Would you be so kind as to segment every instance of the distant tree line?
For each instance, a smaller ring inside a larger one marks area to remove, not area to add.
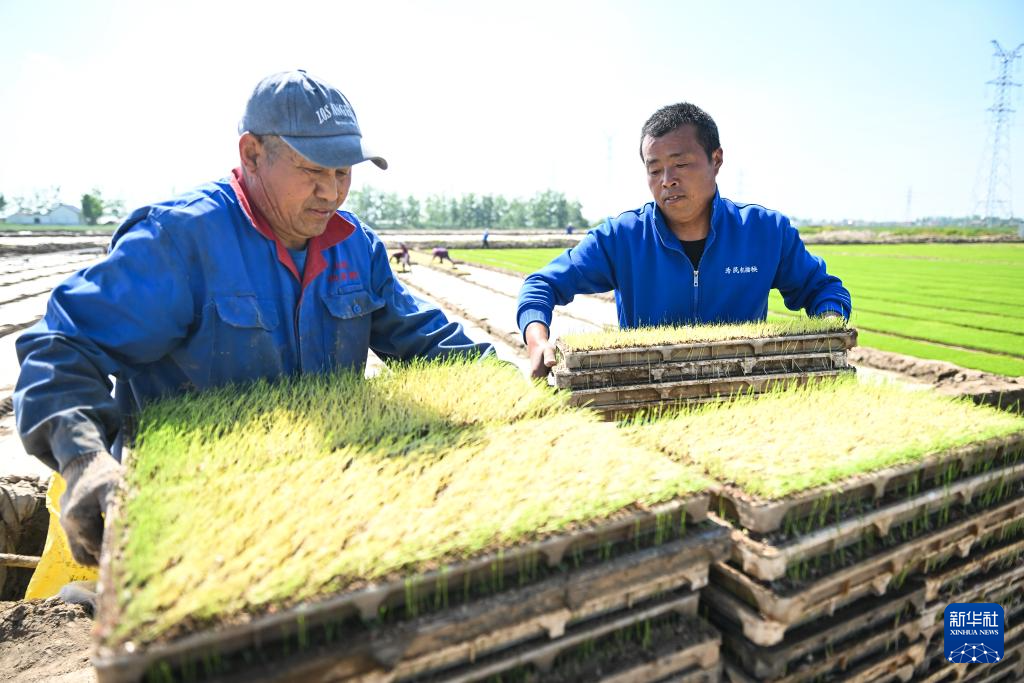
[[[580,201],[569,201],[563,193],[550,190],[539,193],[528,199],[510,198],[498,195],[468,193],[457,197],[431,195],[422,200],[412,195],[403,196],[370,187],[350,193],[344,207],[373,227],[434,228],[549,228],[562,229],[571,224],[578,227],[589,225],[581,212]]]

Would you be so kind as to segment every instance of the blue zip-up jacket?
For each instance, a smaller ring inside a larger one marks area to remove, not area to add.
[[[121,420],[155,398],[227,384],[300,373],[325,373],[342,367],[362,371],[369,347],[384,359],[490,353],[490,345],[474,343],[439,310],[410,295],[394,277],[382,242],[351,213],[338,211],[323,234],[308,241],[305,271],[301,279],[288,251],[248,200],[239,170],[228,179],[209,184],[179,198],[135,211],[113,236],[108,258],[70,277],[52,292],[45,317],[16,341],[21,370],[14,398],[17,426],[27,451],[59,470],[81,454],[107,449],[119,458]],[[108,378],[117,378],[113,399]]]
[[[795,310],[806,309],[809,316],[834,311],[850,318],[851,296],[837,277],[827,274],[824,261],[810,254],[786,216],[757,205],[739,205],[720,197],[716,191],[703,255],[696,270],[654,201],[622,215],[589,232],[581,241],[525,280],[519,296],[517,318],[521,332],[532,322],[539,320],[550,327],[553,307],[571,302],[576,295],[614,290],[620,328],[658,325],[753,321],[766,319],[769,290],[779,289],[788,308]]]

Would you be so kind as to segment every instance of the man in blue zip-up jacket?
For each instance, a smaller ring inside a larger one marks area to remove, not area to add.
[[[102,536],[102,517],[118,477],[122,420],[155,398],[231,383],[303,373],[326,373],[343,367],[361,372],[370,348],[385,359],[491,353],[490,345],[474,343],[438,309],[410,295],[394,277],[384,245],[353,214],[339,210],[350,189],[352,165],[368,160],[385,169],[387,162],[365,150],[353,110],[341,92],[298,71],[275,74],[258,84],[246,108],[239,143],[241,166],[227,179],[203,186],[179,198],[136,210],[114,235],[107,259],[76,274],[53,290],[45,318],[18,339],[17,350],[22,367],[14,398],[17,426],[27,451],[61,472],[69,485],[62,501],[62,522],[76,561],[96,565]],[[113,398],[108,376],[117,378]]]
[[[577,295],[614,290],[620,327],[765,320],[769,290],[778,288],[790,310],[806,309],[808,315],[835,315],[850,318],[851,298],[839,279],[827,273],[824,262],[807,251],[797,231],[785,216],[760,206],[736,204],[718,195],[716,177],[724,159],[716,124],[705,112],[688,102],[661,108],[643,125],[641,152],[654,202],[625,213],[589,232],[580,242],[539,271],[527,277],[519,295],[517,320],[529,350],[533,376],[544,377],[555,364],[554,348],[548,336],[554,306],[567,304]]]

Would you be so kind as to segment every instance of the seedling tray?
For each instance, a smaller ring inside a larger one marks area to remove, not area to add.
[[[692,380],[705,380],[739,376],[810,372],[849,367],[845,351],[835,352],[749,357],[677,362],[592,369],[556,370],[553,374],[556,387],[571,390],[601,389],[644,384],[656,384]]]
[[[723,674],[723,665],[720,659],[718,664],[711,668],[707,669],[692,668],[680,673],[671,675],[665,678],[659,680],[655,683],[721,683]],[[615,683],[631,683],[630,679],[624,679]]]
[[[560,655],[570,655],[573,649],[590,642],[636,627],[644,622],[675,612],[699,623],[696,614],[700,594],[690,591],[653,599],[632,608],[570,627],[561,637],[552,640],[542,639],[526,642],[510,650],[481,658],[457,668],[445,670],[434,675],[414,679],[423,682],[466,683],[499,677],[522,669],[532,669],[540,673],[535,680],[543,681],[547,672],[556,673],[557,661]],[[719,663],[720,637],[710,626],[703,626],[707,635],[699,642],[667,654],[654,661],[632,666],[623,671],[616,671],[597,679],[606,683],[653,683],[671,674],[692,669],[711,669]]]
[[[770,680],[787,680],[790,674],[813,676],[843,669],[874,651],[864,643],[876,634],[885,633],[895,625],[911,640],[920,635],[920,625],[914,618],[903,618],[908,614],[915,615],[924,604],[924,588],[914,584],[888,596],[864,598],[832,615],[793,629],[780,644],[770,647],[759,647],[742,635],[742,626],[725,612],[710,611],[711,620],[722,632],[723,642],[729,655],[738,661],[746,672],[755,678]],[[736,600],[713,585],[704,588],[704,596],[717,605]]]
[[[783,529],[784,519],[803,519],[834,506],[842,507],[861,500],[881,500],[888,493],[904,489],[915,479],[924,491],[929,483],[942,482],[945,470],[955,464],[959,472],[967,472],[980,463],[999,461],[1024,450],[1024,432],[992,439],[929,455],[915,462],[888,468],[850,478],[831,485],[817,487],[777,500],[756,499],[734,487],[723,487],[716,492],[711,508],[721,510],[726,518],[738,521],[739,525],[758,534],[767,534]]]
[[[926,602],[931,602],[938,599],[951,585],[988,572],[994,565],[1005,559],[1024,554],[1024,538],[1002,545],[997,546],[979,555],[974,553],[969,557],[957,560],[944,567],[937,573],[929,573],[922,577],[925,588]]]
[[[909,643],[921,635],[915,631],[915,625],[911,623],[892,628],[887,627],[873,633],[865,634],[864,638],[825,660],[819,660],[795,668],[790,673],[768,678],[762,677],[753,677],[757,680],[769,683],[799,683],[837,678],[844,680],[855,680],[874,681],[876,667],[871,667],[871,674],[866,678],[862,677],[850,679],[845,675],[854,669],[862,662],[877,659],[879,655],[888,655],[887,649],[893,641],[902,638]],[[911,664],[920,664],[909,657]],[[903,666],[907,662],[901,661],[899,665]],[[914,655],[920,652],[915,648]]]
[[[757,645],[768,646],[780,643],[789,628],[825,615],[833,615],[837,609],[868,595],[885,595],[896,576],[906,576],[929,560],[953,548],[964,558],[968,555],[972,546],[977,539],[1003,525],[1014,523],[1024,511],[1024,496],[913,540],[903,543],[815,581],[800,589],[782,594],[726,563],[712,565],[712,582],[752,608],[736,614],[735,620],[743,624],[744,634]]]
[[[742,566],[743,571],[761,580],[771,581],[785,577],[787,568],[793,563],[827,554],[857,542],[867,529],[874,529],[879,537],[887,535],[892,527],[933,512],[953,503],[968,504],[978,494],[1005,482],[1012,482],[1024,478],[1024,462],[959,481],[949,486],[932,489],[927,492],[798,537],[782,545],[760,542],[740,533],[734,534],[733,559]]]
[[[403,658],[386,675],[385,680],[399,680],[428,671],[475,660],[482,653],[495,652],[532,638],[556,638],[565,632],[567,626],[599,615],[624,609],[659,594],[686,589],[694,591],[706,584],[710,558],[725,554],[726,538],[721,534],[713,547],[680,541],[612,561],[617,567],[610,570],[600,566],[547,581],[540,585],[470,604],[450,614],[423,620],[423,625],[406,624],[389,637],[377,634],[369,644],[380,652],[403,652]]]
[[[638,405],[642,407],[652,407],[665,403],[682,402],[747,393],[763,393],[778,385],[802,385],[823,379],[854,373],[854,367],[839,369],[807,372],[692,380],[573,391],[569,398],[569,405],[586,406],[599,410],[622,409],[623,404]]]
[[[695,591],[706,583],[709,563],[728,556],[728,530],[705,519],[708,495],[698,494],[644,511],[629,513],[594,527],[525,544],[420,575],[375,583],[362,589],[261,616],[243,624],[214,628],[144,648],[128,641],[115,648],[100,645],[94,661],[100,682],[139,680],[147,670],[189,671],[208,670],[223,678],[241,671],[240,680],[272,680],[299,674],[313,680],[318,672],[343,671],[346,675],[373,674],[383,681],[459,662],[537,634],[556,638],[568,623],[639,600],[651,594],[686,586]],[[410,601],[437,600],[437,587],[470,585],[493,578],[496,566],[508,574],[507,591],[431,614],[377,628],[363,628],[360,622],[373,620],[383,608],[400,611]],[[98,629],[101,638],[117,624],[117,609],[114,595],[117,566],[109,546],[104,552]],[[635,545],[660,524],[684,515],[688,521],[684,537],[642,550]],[[517,567],[545,561],[554,571],[540,582],[516,588]],[[605,560],[573,570],[573,561],[607,551]],[[116,538],[117,502],[108,522],[107,540]],[[247,661],[247,652],[271,650],[270,660]],[[319,654],[310,646],[308,656],[293,652],[311,644],[323,645]],[[344,651],[337,650],[336,642],[346,643]],[[622,556],[611,558],[616,547]]]
[[[841,680],[845,683],[888,683],[894,681],[906,683],[914,679],[914,670],[924,658],[926,643],[922,639],[902,647],[893,652],[886,652],[871,658],[834,679],[828,677],[820,678],[801,676],[785,680],[802,681]],[[762,683],[763,679],[751,677],[734,663],[726,659],[725,668],[727,679],[732,683]]]
[[[561,340],[555,344],[561,355],[561,365],[568,369],[587,369],[675,362],[683,362],[730,358],[806,353],[841,352],[856,346],[857,333],[854,329],[838,332],[691,343],[580,351],[568,349]]]

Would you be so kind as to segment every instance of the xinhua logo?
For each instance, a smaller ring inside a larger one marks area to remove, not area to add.
[[[1004,652],[1004,609],[996,603],[953,603],[946,607],[944,614],[944,649],[947,661],[954,663],[995,663],[1002,660]]]

